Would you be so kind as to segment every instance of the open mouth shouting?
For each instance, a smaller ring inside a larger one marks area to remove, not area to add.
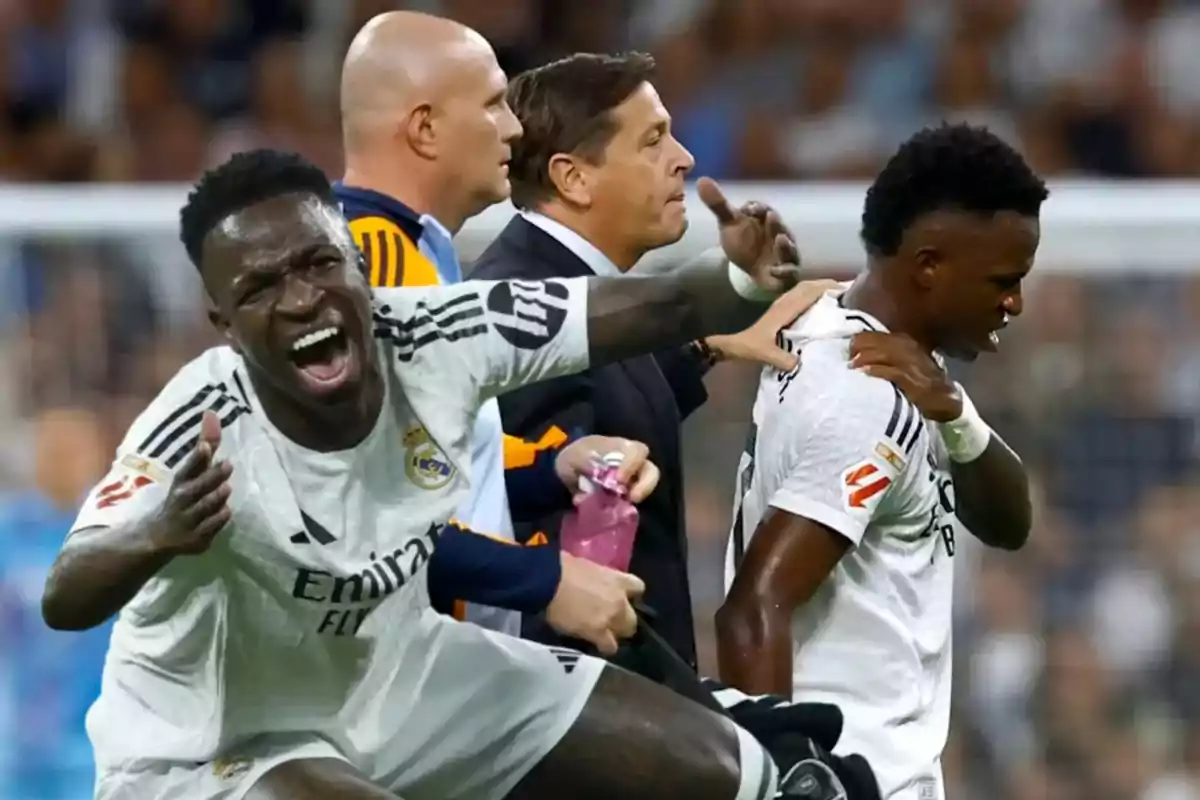
[[[323,395],[331,393],[346,385],[354,376],[358,367],[354,349],[342,325],[333,324],[315,328],[301,335],[292,342],[287,354],[306,388],[311,394]]]

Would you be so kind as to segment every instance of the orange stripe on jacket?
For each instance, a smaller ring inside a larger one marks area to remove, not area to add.
[[[451,519],[450,524],[465,532],[483,536],[506,545],[521,546],[516,542],[470,528],[456,519]],[[455,600],[452,610],[452,617],[459,621],[466,621],[467,602],[460,600]],[[538,546],[548,544],[548,540],[544,532],[536,532],[523,546]]]
[[[569,438],[565,431],[557,426],[552,426],[535,442],[528,441],[505,433],[503,445],[505,469],[516,469],[525,468],[533,465],[538,455],[542,452],[562,446]]]
[[[366,259],[369,279],[372,286],[391,288],[401,286],[434,286],[441,282],[435,265],[396,223],[382,216],[365,216],[350,221],[349,225],[353,238]]]
[[[467,526],[456,519],[451,519],[449,524],[465,532],[486,537],[492,540],[508,545],[517,546],[516,542],[501,537],[476,530]],[[452,617],[459,621],[465,621],[467,608],[465,601],[459,600],[455,600],[452,611]]]

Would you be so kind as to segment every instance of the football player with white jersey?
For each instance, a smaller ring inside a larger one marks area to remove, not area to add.
[[[796,267],[782,264],[771,222],[715,203],[720,223],[759,242],[744,272],[713,256],[664,277],[468,283],[445,287],[370,290],[349,231],[324,173],[296,156],[258,150],[236,156],[201,179],[182,213],[182,238],[210,297],[210,317],[228,341],[183,367],[127,432],[110,475],[91,493],[48,579],[42,614],[54,629],[87,629],[118,612],[100,694],[87,720],[99,770],[96,795],[104,800],[322,798],[345,800],[476,798],[691,798],[723,800],[792,796],[800,764],[777,765],[750,734],[662,687],[573,652],[550,649],[456,621],[431,609],[425,568],[440,533],[468,489],[472,422],[481,401],[514,386],[746,325],[762,308],[746,296],[780,292],[795,279]],[[617,628],[628,636],[637,620],[628,606]],[[636,597],[636,578],[611,572]],[[429,468],[412,474],[406,451]]]
[[[967,359],[996,349],[1000,330],[1021,311],[1021,282],[1031,268],[1039,240],[1039,213],[1048,190],[1015,150],[985,129],[948,124],[919,132],[899,148],[867,193],[861,226],[868,267],[848,288],[831,293],[780,336],[802,361],[792,372],[764,370],[754,406],[752,430],[739,471],[735,517],[726,567],[727,597],[716,618],[721,678],[748,692],[778,693],[841,706],[846,721],[839,747],[868,758],[885,798],[944,800],[939,759],[949,731],[952,568],[956,540],[967,531],[989,545],[1015,550],[1025,543],[1031,524],[1028,482],[1019,459],[978,415],[964,390],[945,375],[942,354]]]

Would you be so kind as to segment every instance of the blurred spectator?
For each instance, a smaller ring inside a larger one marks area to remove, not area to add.
[[[100,422],[91,411],[80,408],[49,408],[37,414],[33,439],[34,480],[29,489],[0,498],[0,604],[0,636],[7,640],[0,652],[0,672],[13,676],[6,689],[12,693],[1,704],[12,716],[10,725],[0,724],[6,734],[4,751],[11,756],[6,796],[45,800],[90,796],[93,775],[89,745],[83,728],[84,714],[99,689],[100,669],[108,637],[108,625],[80,635],[50,631],[41,623],[40,598],[48,570],[73,520],[80,500],[107,468],[109,445]]]

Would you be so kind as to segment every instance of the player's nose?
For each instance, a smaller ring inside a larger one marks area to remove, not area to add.
[[[1015,292],[1006,296],[1002,302],[1002,308],[1009,316],[1016,317],[1020,315],[1023,311],[1023,298],[1020,292]]]
[[[691,172],[695,166],[695,159],[692,153],[680,142],[672,136],[672,140],[678,148],[678,154],[677,169],[685,176]]]
[[[293,275],[285,279],[284,291],[276,308],[278,312],[291,317],[304,318],[310,317],[315,314],[318,309],[323,293],[320,289],[301,276]]]
[[[501,132],[502,139],[504,143],[510,145],[521,137],[524,133],[522,124],[514,112],[506,106],[506,113]]]

